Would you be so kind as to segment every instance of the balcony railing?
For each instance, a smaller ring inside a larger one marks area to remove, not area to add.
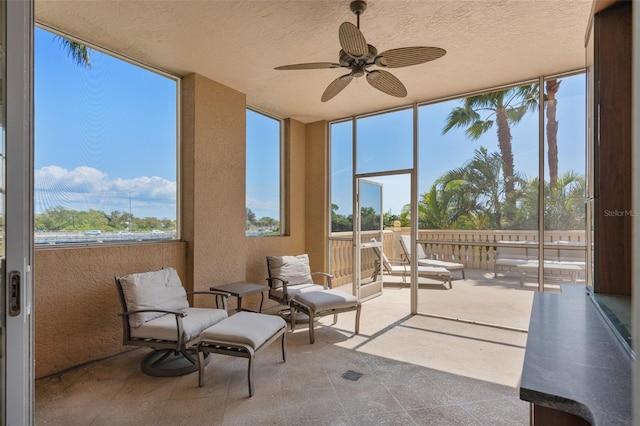
[[[538,241],[538,231],[514,231],[492,230],[488,231],[458,230],[418,230],[418,240],[423,246],[428,257],[435,259],[462,263],[467,268],[494,271],[495,249],[499,246],[513,246],[519,243],[529,243]],[[338,286],[352,283],[352,233],[348,232],[333,233],[329,239],[331,256],[330,260],[331,272],[335,278],[334,285]],[[572,244],[564,248],[570,249],[585,250],[585,231],[572,231],[547,231],[543,232],[545,245],[551,245],[560,241]],[[403,254],[399,243],[400,235],[409,235],[410,228],[389,228],[383,232],[383,245],[384,253],[390,258],[400,258]],[[376,259],[373,250],[364,250],[362,254],[362,266],[363,274],[373,273]],[[362,242],[368,242],[378,232],[363,232],[361,238]]]

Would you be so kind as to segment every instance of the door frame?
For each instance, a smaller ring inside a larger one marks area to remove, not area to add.
[[[354,195],[353,236],[353,246],[354,250],[353,257],[353,293],[358,299],[363,301],[381,295],[383,290],[382,269],[382,259],[379,259],[380,274],[377,274],[374,281],[365,285],[369,287],[364,295],[362,291],[363,285],[362,267],[362,250],[374,247],[379,247],[382,254],[383,232],[383,186],[381,183],[359,177],[354,177],[354,188],[356,192]],[[364,184],[379,188],[379,210],[380,214],[379,227],[378,241],[374,243],[368,242],[362,242],[361,200],[362,184]]]
[[[5,233],[4,238],[5,260],[3,273],[4,303],[3,324],[5,328],[3,367],[3,420],[6,425],[33,424],[34,376],[33,349],[33,198],[33,60],[34,0],[5,1],[6,13],[3,18],[6,31],[5,62],[6,69],[5,80],[6,94],[5,161]],[[18,306],[11,314],[9,274],[19,277],[17,298]]]

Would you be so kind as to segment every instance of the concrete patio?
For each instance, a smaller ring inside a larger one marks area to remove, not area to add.
[[[144,375],[138,365],[146,350],[139,349],[36,381],[36,424],[98,425],[105,424],[252,424],[270,425],[329,424],[360,425],[383,424],[457,425],[501,425],[529,424],[529,405],[518,398],[518,388],[527,336],[525,332],[420,315],[409,316],[410,289],[396,281],[385,285],[384,294],[363,304],[360,335],[353,337],[354,313],[341,314],[336,325],[330,326],[332,317],[322,318],[316,328],[316,344],[309,345],[307,327],[299,327],[287,336],[287,363],[280,362],[277,344],[259,354],[255,368],[255,397],[248,398],[246,378],[246,360],[216,355],[206,369],[205,388],[197,388],[197,374],[173,378],[157,378]],[[433,280],[423,279],[420,288],[420,312],[526,329],[536,285],[529,282],[521,289],[517,275],[493,279],[492,271],[468,270],[466,280],[455,279],[451,291]],[[340,377],[349,370],[361,373],[362,377],[355,382]]]

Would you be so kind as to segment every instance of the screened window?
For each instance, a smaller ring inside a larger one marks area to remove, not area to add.
[[[93,243],[166,239],[176,239],[177,185],[177,107],[178,81],[134,63],[124,61],[92,47],[70,41],[42,28],[35,28],[35,126],[34,175],[35,244]]]
[[[384,171],[410,169],[413,165],[413,110],[410,108],[359,118],[357,120],[357,174]]]
[[[277,236],[282,235],[281,200],[281,158],[282,136],[282,121],[247,108],[246,118],[246,236]]]
[[[353,198],[352,194],[353,168],[353,150],[352,146],[353,130],[353,121],[348,121],[333,123],[330,125],[331,161],[331,232],[344,232],[353,230]]]

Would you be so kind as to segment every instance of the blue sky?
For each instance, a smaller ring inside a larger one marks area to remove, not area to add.
[[[35,213],[58,206],[79,210],[129,211],[129,200],[135,217],[176,218],[176,81],[93,50],[90,70],[75,64],[57,37],[37,27],[35,42]],[[496,134],[493,128],[477,141],[468,140],[461,129],[454,129],[445,135],[441,134],[445,117],[461,101],[455,100],[421,107],[419,111],[419,194],[426,192],[433,180],[448,170],[462,166],[481,145],[491,152],[498,151]],[[259,218],[267,216],[277,218],[279,210],[279,153],[277,149],[278,121],[252,111],[247,112],[247,205]],[[412,111],[407,109],[360,119],[358,127],[358,172],[371,172],[412,168]],[[560,171],[574,170],[584,173],[584,98],[585,88],[584,75],[564,78],[558,93],[559,145]],[[338,204],[340,213],[351,214],[351,186],[352,178],[351,125],[350,121],[332,125],[332,202]],[[512,129],[515,168],[530,178],[537,176],[538,164],[538,112],[530,114]],[[375,179],[384,183],[384,211],[398,214],[410,198],[410,180],[408,174]]]
[[[246,179],[246,205],[255,213],[257,220],[267,216],[278,220],[280,216],[280,168],[280,121],[248,109],[246,114],[247,124],[247,131],[246,138],[247,142]]]
[[[114,210],[129,211],[130,197],[132,214],[137,217],[151,216],[172,219],[176,218],[176,81],[93,50],[90,57],[91,69],[79,66],[71,59],[57,37],[37,27],[35,41],[35,213],[58,206],[78,210],[99,209],[108,213]]]
[[[419,194],[426,192],[435,179],[447,171],[461,166],[472,157],[474,150],[484,146],[491,152],[499,152],[495,127],[474,142],[464,135],[464,129],[453,129],[443,136],[442,131],[447,116],[454,107],[462,105],[459,99],[419,107],[419,148]],[[411,168],[412,140],[411,109],[366,118],[358,122],[358,171],[364,173]],[[563,78],[558,94],[557,117],[559,124],[558,136],[560,173],[572,170],[584,175],[585,163],[585,80],[584,74]],[[332,125],[332,202],[339,205],[338,213],[351,214],[352,209],[351,186],[352,157],[350,142],[352,136],[351,121]],[[521,122],[511,128],[515,169],[529,178],[538,177],[538,112],[528,113]],[[384,211],[399,214],[403,206],[410,202],[410,175],[398,175],[374,179],[383,183]],[[546,180],[548,175],[545,162]]]
[[[35,212],[40,213],[49,208],[60,206],[75,210],[129,211],[129,200],[134,216],[176,219],[176,81],[94,50],[90,53],[91,68],[80,67],[72,60],[58,37],[37,27],[35,43]],[[247,205],[258,217],[279,217],[279,121],[252,111],[247,111],[247,143],[250,148],[247,155]]]

